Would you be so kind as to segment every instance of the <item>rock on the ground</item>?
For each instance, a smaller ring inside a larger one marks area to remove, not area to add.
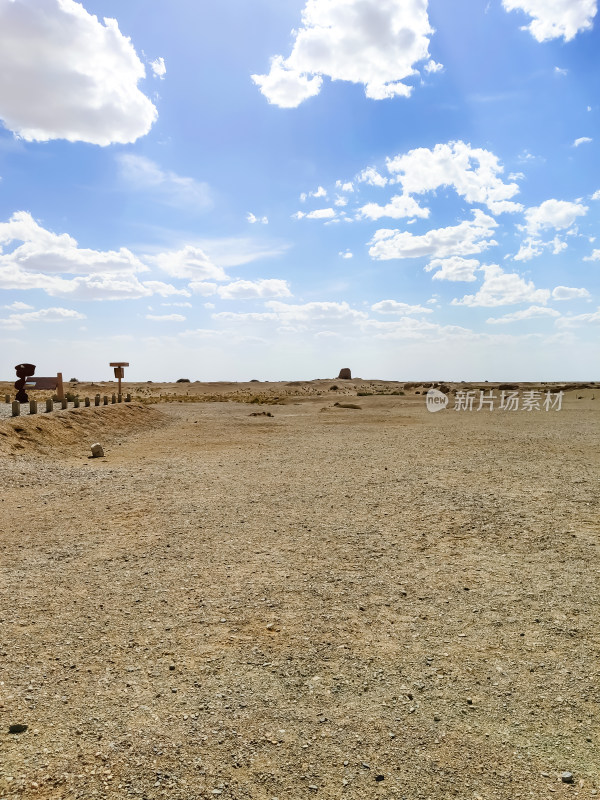
[[[18,723],[14,723],[9,726],[9,733],[14,734],[22,733],[28,730],[28,726],[25,724]]]
[[[104,455],[104,451],[100,443],[96,443],[91,446],[92,457],[96,458],[105,456]]]

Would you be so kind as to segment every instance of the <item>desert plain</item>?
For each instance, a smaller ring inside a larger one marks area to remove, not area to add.
[[[424,393],[430,384],[321,380],[280,383],[208,384],[123,384],[134,402],[0,419],[0,798],[101,798],[263,800],[318,798],[425,800],[537,800],[600,796],[600,594],[599,435],[600,385],[565,386],[561,410],[536,410],[426,411]],[[64,384],[80,396],[113,393],[115,383]],[[446,388],[497,391],[497,383]],[[105,458],[90,458],[90,445],[101,442]],[[521,384],[520,390],[560,388]],[[13,387],[0,383],[0,398]]]

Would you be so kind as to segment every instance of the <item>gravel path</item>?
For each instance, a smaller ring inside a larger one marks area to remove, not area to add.
[[[598,413],[570,405],[555,415],[427,414],[420,398],[362,398],[360,410],[335,408],[323,399],[267,408],[274,418],[248,416],[261,408],[231,403],[162,405],[160,424],[119,437],[106,430],[104,460],[88,460],[88,442],[52,456],[10,456],[0,463],[0,798],[222,798],[262,800],[303,797],[417,800],[593,797],[599,789],[599,678]],[[7,733],[10,723],[29,726],[22,734]],[[572,785],[561,782],[564,770],[574,774]]]

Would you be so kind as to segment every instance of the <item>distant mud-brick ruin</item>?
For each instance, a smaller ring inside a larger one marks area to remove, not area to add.
[[[338,378],[338,379],[342,379],[344,380],[346,379],[350,380],[352,377],[350,368],[342,368],[339,373]]]

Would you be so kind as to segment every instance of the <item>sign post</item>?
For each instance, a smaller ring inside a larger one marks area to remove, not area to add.
[[[118,395],[121,395],[121,381],[124,377],[124,367],[129,367],[129,362],[110,362],[110,366],[114,368],[114,375],[118,382]]]
[[[57,373],[57,377],[36,377],[27,379],[26,384],[26,388],[37,390],[55,390],[57,398],[62,401],[64,398],[64,390],[62,373]]]

